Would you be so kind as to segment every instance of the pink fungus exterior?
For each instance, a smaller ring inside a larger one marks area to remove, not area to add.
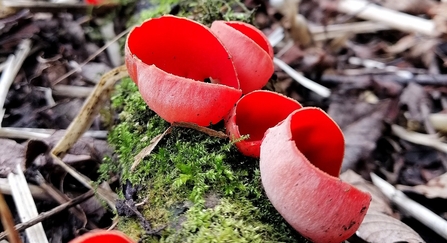
[[[360,225],[369,207],[371,196],[342,181],[338,177],[343,157],[344,145],[344,138],[338,126],[321,110],[317,108],[302,108],[289,115],[281,124],[268,130],[261,145],[260,164],[261,179],[265,191],[272,204],[291,226],[304,236],[317,243],[342,242],[354,234]]]
[[[130,238],[120,231],[94,230],[90,232],[89,232],[78,237],[70,241],[69,243],[135,243]]]
[[[273,50],[265,35],[253,26],[242,22],[234,21],[216,21],[212,23],[211,29],[223,43],[233,58],[234,64],[240,81],[240,85],[243,94],[260,89],[267,83],[274,71],[273,56]]]
[[[252,91],[241,98],[229,114],[225,124],[227,132],[232,140],[240,139],[242,135],[249,135],[248,139],[240,141],[235,144],[241,153],[247,156],[255,157],[259,157],[261,142],[267,129],[275,126],[295,110],[300,109],[302,106],[297,101],[275,92],[258,90],[260,91]]]
[[[168,122],[190,122],[205,126],[219,122],[231,109],[240,97],[239,81],[230,55],[218,38],[205,26],[186,18],[171,16],[162,17],[148,20],[140,26],[133,29],[128,37],[125,50],[126,63],[131,79],[138,85],[141,95],[150,108]],[[209,83],[203,82],[209,79]]]

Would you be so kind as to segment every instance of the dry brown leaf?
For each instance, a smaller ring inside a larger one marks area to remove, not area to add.
[[[370,243],[391,243],[400,242],[417,243],[424,242],[418,234],[411,228],[397,219],[392,217],[392,210],[389,205],[389,201],[381,191],[371,183],[365,180],[359,175],[352,171],[348,170],[340,175],[340,179],[355,186],[356,187],[361,190],[370,193],[372,197],[371,203],[367,213],[364,219],[356,233],[357,236]]]
[[[381,136],[383,127],[383,121],[391,104],[390,100],[382,101],[376,105],[372,106],[374,108],[369,112],[365,113],[366,110],[355,109],[360,113],[354,114],[353,110],[347,112],[343,107],[342,109],[343,104],[350,102],[346,99],[336,106],[340,109],[329,108],[329,115],[338,123],[338,118],[336,117],[347,116],[340,120],[343,124],[341,125],[345,138],[346,143],[345,150],[345,154],[342,166],[342,171],[346,171],[348,169],[355,168],[358,161],[368,157],[375,148],[377,139]],[[359,107],[365,107],[370,108],[370,106],[364,105],[360,102],[358,102]],[[350,116],[352,118],[346,118]]]
[[[411,187],[412,186],[398,185],[397,184],[397,189],[405,191],[410,191],[424,195],[428,198],[442,198],[447,199],[447,173],[445,173],[429,181],[424,185],[419,185]]]
[[[164,136],[172,130],[172,127],[170,127],[163,132],[163,133],[156,136],[150,141],[149,145],[140,151],[134,158],[134,162],[131,167],[130,169],[131,171],[135,170],[135,169],[143,159],[149,155],[150,155],[153,150],[164,137]]]
[[[382,213],[369,210],[359,228],[356,232],[357,236],[370,243],[394,243],[398,242],[417,243],[421,243],[425,241],[411,228],[399,220]]]
[[[25,163],[25,148],[23,145],[19,144],[13,140],[7,139],[0,139],[0,177],[6,177],[11,171],[15,170],[16,167],[19,163],[24,169]]]
[[[411,82],[403,91],[400,97],[400,101],[399,102],[401,106],[405,106],[409,113],[406,113],[406,117],[408,121],[408,127],[412,130],[417,130],[421,124],[424,124],[426,118],[428,112],[424,112],[424,107],[430,111],[432,104],[429,98],[427,93],[422,86],[417,83]]]

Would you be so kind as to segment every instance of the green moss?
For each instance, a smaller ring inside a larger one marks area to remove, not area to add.
[[[155,149],[136,168],[132,173],[129,169],[134,161],[134,157],[144,148],[150,144],[151,139],[165,131],[169,125],[148,108],[142,99],[134,83],[129,79],[125,79],[117,86],[117,93],[113,98],[113,107],[120,112],[120,119],[110,133],[109,140],[117,152],[117,159],[108,159],[100,166],[101,178],[105,179],[114,174],[119,174],[122,182],[129,181],[135,186],[139,188],[137,201],[147,201],[140,210],[146,219],[151,223],[153,228],[164,228],[161,236],[146,235],[142,229],[132,227],[140,221],[136,219],[125,218],[119,224],[123,232],[135,235],[135,231],[139,232],[144,242],[221,242],[226,240],[234,242],[307,242],[289,228],[285,222],[272,206],[263,193],[258,166],[258,160],[241,155],[229,140],[212,137],[192,129],[176,127],[162,139]],[[209,207],[208,195],[215,195],[219,200],[213,208]],[[223,124],[218,124],[212,128],[223,131]]]
[[[275,242],[282,236],[270,234],[274,231],[272,225],[265,224],[255,219],[260,216],[258,210],[248,201],[240,200],[242,201],[222,199],[219,204],[212,208],[204,208],[200,206],[194,206],[187,211],[183,220],[185,220],[180,230],[171,230],[170,234],[159,242],[171,243],[178,242],[195,242],[199,243],[226,242]]]
[[[130,219],[128,218],[122,217],[121,219],[120,217],[120,222],[117,226],[117,230],[127,233],[125,234],[135,241],[138,241],[140,237],[141,233],[142,229],[143,230],[140,224],[137,220]]]
[[[148,19],[161,16],[170,13],[173,9],[174,5],[177,8],[176,13],[177,16],[188,17],[208,26],[215,20],[228,20],[226,21],[236,20],[249,23],[253,23],[254,15],[254,10],[248,10],[239,0],[228,0],[230,1],[222,0],[150,0],[152,7],[142,11],[140,14],[133,18],[128,22],[128,26],[139,24]],[[238,11],[233,10],[238,8]]]

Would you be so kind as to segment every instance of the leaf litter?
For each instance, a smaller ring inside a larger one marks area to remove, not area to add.
[[[287,40],[310,37],[298,32],[287,32],[285,40],[275,48],[275,53],[283,53],[279,58],[309,78],[330,88],[333,95],[327,99],[322,99],[293,81],[280,70],[276,70],[276,87],[307,106],[312,105],[325,108],[343,130],[346,140],[345,157],[342,178],[360,188],[369,191],[373,196],[373,202],[365,220],[358,236],[369,242],[406,241],[423,242],[414,231],[401,223],[399,219],[406,214],[393,209],[371,184],[365,182],[356,177],[347,179],[343,177],[351,169],[368,179],[369,172],[374,171],[392,182],[396,182],[401,190],[416,192],[428,198],[434,197],[445,201],[445,152],[437,151],[444,146],[443,132],[429,122],[432,114],[441,114],[447,110],[447,91],[444,87],[447,73],[445,43],[443,38],[428,38],[388,29],[379,30],[373,34],[360,32],[353,28],[347,33],[343,33],[336,41],[317,42],[310,46],[302,45],[286,46]],[[100,52],[92,62],[84,64],[80,71],[79,66],[100,48],[102,44],[91,30],[97,24],[84,20],[85,13],[68,12],[48,14],[32,13],[25,9],[0,20],[0,65],[9,53],[13,53],[21,38],[32,38],[37,45],[15,79],[5,103],[6,113],[1,124],[6,127],[66,129],[81,109],[82,101],[53,96],[56,106],[52,104],[40,87],[51,89],[58,83],[69,85],[92,87],[102,73],[108,71],[112,66],[106,54]],[[86,190],[85,185],[65,175],[63,170],[54,165],[56,159],[47,153],[60,141],[62,133],[57,133],[48,139],[30,141],[5,139],[0,139],[0,175],[4,177],[18,164],[28,168],[37,166],[47,180],[63,193],[73,197]],[[113,156],[107,142],[88,138],[77,139],[84,127],[58,152],[65,153],[63,161],[92,179],[96,177],[96,171],[105,156]],[[329,36],[332,25],[361,23],[358,18],[338,13],[331,7],[335,3],[308,1],[303,0],[296,9],[307,22],[311,34],[314,26],[326,27],[325,39]],[[441,30],[446,29],[443,11],[445,3],[428,1],[383,2],[382,6],[415,15],[422,14],[434,20]],[[294,17],[289,11],[286,19],[278,20],[282,18],[278,11],[264,1],[243,1],[248,6],[259,6],[255,19],[265,32],[269,33],[281,25],[287,29]],[[108,215],[97,199],[84,203],[84,210],[90,221],[98,223]],[[77,234],[74,229],[67,234],[61,231],[74,225],[66,221],[62,227],[52,226],[55,239],[66,241]],[[349,61],[351,57],[374,60],[383,64],[385,68],[367,67]],[[383,238],[385,233],[377,231],[375,227],[391,229],[391,225],[397,225],[393,237]],[[92,129],[105,129],[106,125],[96,117]],[[400,137],[393,130],[397,124],[403,129]],[[50,209],[55,203],[45,202],[41,209]],[[61,79],[69,70],[76,70],[68,77]],[[416,132],[424,137],[404,136]],[[413,228],[419,233],[417,226],[408,225]],[[403,76],[401,71],[405,71],[409,76]],[[118,23],[117,29],[124,30]],[[109,188],[100,190],[113,191]]]

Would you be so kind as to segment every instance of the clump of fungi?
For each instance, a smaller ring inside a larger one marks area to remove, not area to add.
[[[263,187],[272,204],[291,226],[304,236],[315,242],[341,242],[355,233],[368,210],[371,196],[338,179],[344,152],[344,137],[336,123],[321,109],[309,107],[304,108],[294,100],[274,92],[258,90],[266,84],[273,73],[273,50],[267,39],[261,32],[251,25],[235,21],[215,21],[210,28],[188,19],[169,15],[148,20],[132,30],[127,39],[125,50],[126,64],[131,78],[136,83],[143,98],[150,108],[168,122],[191,122],[203,126],[215,124],[225,118],[227,132],[234,141],[245,135],[250,135],[247,140],[237,141],[236,145],[244,155],[260,158],[260,168]]]

